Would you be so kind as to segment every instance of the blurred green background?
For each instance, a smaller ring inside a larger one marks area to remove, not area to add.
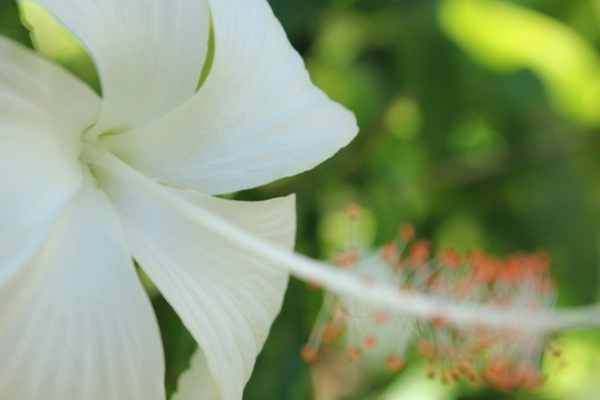
[[[544,248],[553,255],[553,273],[559,283],[559,307],[596,303],[599,297],[600,159],[600,0],[269,0],[295,48],[303,55],[314,82],[332,97],[356,113],[362,131],[353,143],[328,161],[308,173],[235,195],[240,199],[263,199],[295,192],[298,200],[298,251],[323,260],[345,245],[344,207],[353,201],[365,209],[359,224],[359,241],[366,249],[392,239],[400,222],[412,221],[420,235],[439,245],[451,245],[464,252],[475,246],[497,254]],[[553,339],[564,355],[558,361],[546,356],[543,367],[549,379],[541,389],[503,394],[486,387],[458,383],[446,386],[425,378],[424,365],[416,357],[400,375],[382,374],[360,383],[355,372],[333,362],[309,367],[302,362],[298,352],[307,339],[323,295],[292,279],[283,308],[245,391],[244,400],[349,399],[414,400],[537,399],[600,400],[600,333],[592,331],[568,332]],[[167,387],[172,392],[179,374],[185,367],[195,344],[167,303],[156,293],[152,299],[161,325],[167,361]],[[89,60],[60,46],[53,40],[37,42],[47,53],[97,88],[98,80]],[[0,0],[0,32],[31,46],[28,32],[21,26],[14,1]]]

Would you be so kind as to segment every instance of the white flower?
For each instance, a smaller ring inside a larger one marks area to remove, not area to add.
[[[162,349],[155,317],[135,271],[132,256],[150,276],[198,342],[203,352],[193,359],[207,379],[203,398],[238,399],[281,303],[288,275],[284,268],[267,265],[256,256],[239,249],[224,220],[290,250],[295,229],[293,197],[253,203],[227,201],[209,196],[252,187],[314,167],[350,141],[357,131],[353,115],[330,100],[311,84],[299,55],[291,47],[265,0],[36,0],[81,41],[95,62],[102,84],[102,97],[60,67],[0,36],[0,298],[0,398],[15,400],[113,399],[148,400],[164,398]],[[207,52],[211,22],[214,35],[214,58],[207,80],[196,90]],[[190,210],[206,216],[206,225],[187,218]]]

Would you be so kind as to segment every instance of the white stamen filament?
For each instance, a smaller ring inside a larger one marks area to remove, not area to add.
[[[305,281],[317,284],[333,292],[368,302],[375,306],[425,321],[442,315],[444,320],[458,327],[465,326],[482,325],[492,328],[504,328],[516,331],[547,333],[569,329],[600,326],[600,305],[596,305],[559,310],[541,310],[535,313],[508,307],[503,307],[450,301],[421,293],[402,290],[388,283],[382,282],[365,282],[350,271],[340,269],[299,254],[287,251],[188,201],[182,196],[178,196],[134,169],[105,149],[86,142],[80,159],[88,163],[102,168],[118,176],[129,184],[174,212],[184,216],[232,242],[246,251],[253,254],[266,262],[288,269],[292,275]]]

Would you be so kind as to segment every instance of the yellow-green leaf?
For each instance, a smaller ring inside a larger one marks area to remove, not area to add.
[[[534,72],[543,83],[552,104],[560,113],[578,123],[586,125],[600,125],[600,56],[588,42],[570,27],[544,14],[509,3],[493,0],[443,0],[439,12],[440,23],[447,35],[479,62],[494,70],[506,72],[523,68],[527,68]]]

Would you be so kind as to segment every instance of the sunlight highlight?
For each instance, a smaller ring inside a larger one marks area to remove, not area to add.
[[[565,116],[578,123],[596,126],[600,124],[600,114],[597,110],[597,106],[600,102],[600,56],[588,42],[576,32],[559,21],[541,13],[512,4],[493,0],[488,1],[468,0],[444,0],[439,11],[439,20],[446,34],[478,61],[497,71],[505,72],[525,68],[532,70],[544,84],[554,107]]]

